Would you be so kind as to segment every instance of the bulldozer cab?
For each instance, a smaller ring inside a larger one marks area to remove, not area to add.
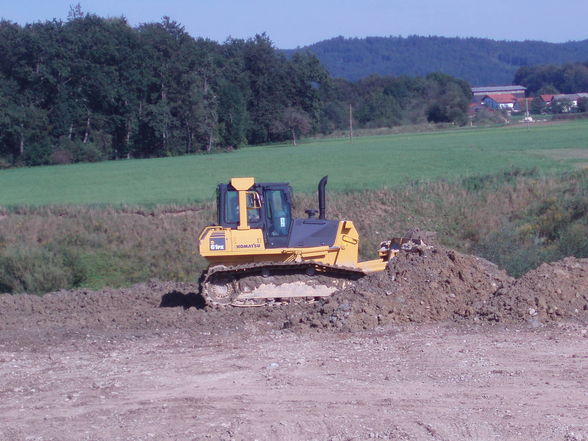
[[[306,210],[308,219],[292,219],[292,189],[288,183],[256,183],[253,178],[232,178],[229,184],[220,184],[217,188],[217,203],[218,223],[221,227],[244,231],[255,229],[262,231],[265,248],[305,248],[325,246],[333,246],[336,239],[340,221],[325,219],[325,196],[324,189],[328,177],[324,177],[319,184],[319,210]]]
[[[217,202],[218,224],[225,228],[238,229],[259,229],[263,231],[266,247],[271,248],[285,247],[288,243],[292,224],[292,196],[291,187],[285,183],[256,183],[246,189],[247,184],[240,185],[239,178],[231,180],[231,184],[220,184],[217,189]],[[242,210],[247,214],[242,220]]]

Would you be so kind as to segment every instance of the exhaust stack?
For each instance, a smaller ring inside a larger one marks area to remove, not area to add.
[[[324,176],[320,181],[318,185],[319,212],[319,219],[325,219],[326,209],[326,200],[325,187],[327,183],[328,179],[328,176]]]

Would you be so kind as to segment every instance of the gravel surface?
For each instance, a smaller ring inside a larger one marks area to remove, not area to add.
[[[41,296],[0,295],[0,440],[278,440],[543,440],[588,441],[588,259],[569,258],[541,266],[516,281],[483,259],[438,247],[400,255],[385,272],[364,278],[335,296],[315,302],[257,308],[212,308],[205,305],[195,285],[153,281],[124,289],[62,291]]]

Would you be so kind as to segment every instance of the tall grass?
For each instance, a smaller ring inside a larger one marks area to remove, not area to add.
[[[128,208],[116,210],[81,207],[57,207],[19,210],[0,220],[0,291],[11,292],[45,292],[61,288],[82,287],[123,286],[153,278],[183,281],[196,280],[205,263],[196,252],[195,239],[200,229],[205,225],[213,222],[211,204],[203,204],[195,210],[189,206],[187,211],[178,213],[176,207],[164,212],[161,208],[148,212]]]
[[[507,172],[461,179],[441,180],[431,183],[414,182],[396,188],[356,191],[345,194],[328,192],[327,218],[353,220],[361,234],[361,255],[363,259],[374,258],[379,241],[414,228],[436,231],[442,244],[486,257],[517,275],[546,260],[554,260],[569,254],[588,258],[588,171],[579,171],[546,177],[534,170],[513,169]],[[196,282],[206,263],[197,253],[196,239],[201,227],[215,222],[215,208],[212,202],[182,206],[96,208],[84,206],[59,206],[32,208],[19,208],[0,214],[0,292],[31,292],[41,293],[63,288],[83,287],[124,286],[151,278]],[[304,217],[304,209],[318,206],[315,195],[300,194],[294,198],[298,217]]]

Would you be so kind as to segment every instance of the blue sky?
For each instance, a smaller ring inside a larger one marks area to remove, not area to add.
[[[181,23],[192,36],[209,38],[221,42],[228,37],[247,38],[265,31],[278,48],[286,49],[309,44],[341,35],[347,37],[429,35],[492,38],[502,40],[541,40],[553,42],[588,39],[588,0],[563,0],[557,1],[531,0],[288,0],[88,0],[79,0],[82,10],[105,17],[125,16],[132,26],[146,22],[156,22],[166,15]],[[71,5],[77,4],[78,0],[0,0],[0,17],[22,24],[53,19],[66,19]]]

